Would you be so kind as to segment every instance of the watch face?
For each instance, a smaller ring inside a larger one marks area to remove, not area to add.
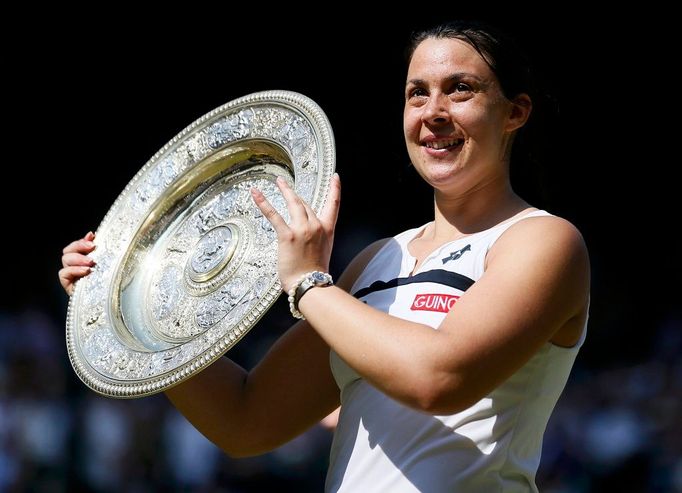
[[[317,283],[322,283],[327,281],[326,277],[324,273],[317,271],[316,271],[312,273],[312,277],[316,284]]]

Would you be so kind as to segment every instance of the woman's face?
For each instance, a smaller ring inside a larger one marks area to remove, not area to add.
[[[439,190],[446,190],[456,186],[468,189],[506,173],[506,161],[513,131],[520,126],[512,116],[515,105],[505,98],[494,73],[472,46],[460,40],[428,38],[418,45],[409,64],[405,94],[404,130],[408,153],[415,168],[430,185]]]

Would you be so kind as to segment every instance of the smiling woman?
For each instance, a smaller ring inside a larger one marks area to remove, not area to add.
[[[465,193],[467,188],[488,180],[506,179],[505,173],[508,168],[512,142],[516,130],[522,127],[530,116],[532,105],[528,93],[521,92],[508,99],[492,67],[477,49],[466,41],[456,38],[440,37],[423,39],[415,48],[411,57],[405,94],[404,129],[408,152],[415,167],[422,177],[438,191],[445,191],[445,187],[457,186],[453,193]],[[490,166],[472,166],[473,160]],[[464,175],[467,170],[474,175],[467,179]]]
[[[511,149],[517,134],[532,115],[532,94],[526,62],[511,42],[491,28],[473,23],[451,23],[418,34],[414,39],[407,75],[403,129],[408,152],[417,171],[434,190],[434,215],[431,221],[370,245],[353,260],[336,284],[327,274],[340,202],[340,179],[333,178],[328,202],[318,215],[284,180],[276,181],[291,216],[287,222],[261,191],[252,188],[251,197],[277,233],[278,273],[284,291],[290,293],[291,313],[305,317],[289,330],[250,373],[223,357],[204,371],[166,392],[173,403],[199,430],[234,457],[266,452],[302,433],[341,404],[326,484],[327,491],[409,492],[472,491],[537,491],[535,480],[544,430],[585,336],[589,295],[589,260],[581,235],[569,222],[530,205],[512,189],[509,177]],[[89,264],[90,236],[66,248],[61,278],[67,292]]]

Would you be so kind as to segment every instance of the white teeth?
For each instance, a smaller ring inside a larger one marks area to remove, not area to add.
[[[426,147],[434,149],[441,149],[452,146],[457,145],[463,140],[459,139],[450,139],[448,140],[443,140],[427,142],[425,145]]]

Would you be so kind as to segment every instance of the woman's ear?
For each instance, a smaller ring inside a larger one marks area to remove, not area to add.
[[[512,132],[524,126],[530,116],[532,109],[532,102],[529,96],[525,93],[521,93],[511,100],[511,109],[507,126],[507,131]]]

